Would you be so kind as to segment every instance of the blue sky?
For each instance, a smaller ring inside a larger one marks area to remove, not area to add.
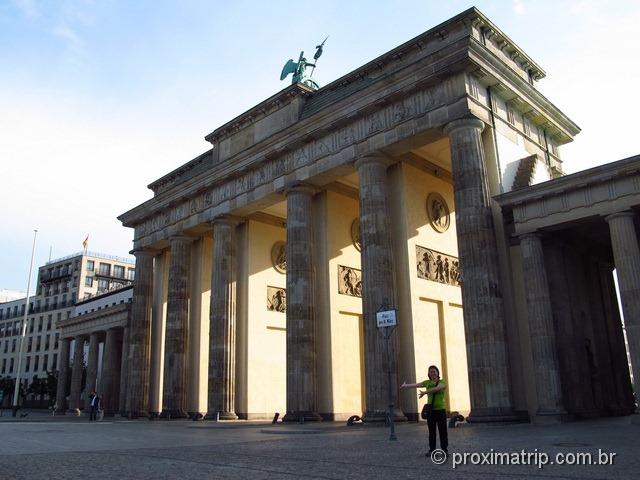
[[[543,0],[463,1],[328,1],[307,4],[278,1],[266,1],[0,0],[0,204],[3,208],[0,235],[0,289],[25,290],[33,229],[39,228],[35,265],[46,263],[51,248],[53,259],[82,249],[81,241],[90,234],[89,250],[124,256],[131,249],[132,231],[121,227],[115,217],[152,196],[146,185],[209,148],[203,137],[219,126],[287,85],[278,78],[284,62],[304,50],[310,53],[318,42],[330,34],[315,76],[324,85],[475,4],[548,72],[540,90],[583,129],[574,143],[560,150],[568,173],[640,153],[635,125],[636,91],[640,83],[639,50],[636,29],[640,22],[640,1]]]

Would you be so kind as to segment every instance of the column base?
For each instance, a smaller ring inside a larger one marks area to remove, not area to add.
[[[569,416],[566,411],[562,410],[563,411],[554,411],[550,412],[540,411],[536,412],[532,419],[532,423],[539,425],[551,425],[568,422]]]
[[[218,421],[229,420],[237,420],[238,416],[233,412],[207,412],[205,416],[206,420]]]
[[[161,418],[170,419],[181,419],[188,418],[188,414],[184,411],[179,409],[164,409],[161,414]]]
[[[296,422],[300,423],[309,422],[315,422],[322,421],[322,418],[320,414],[316,412],[304,411],[295,411],[293,412],[287,412],[281,421],[286,422]]]
[[[469,415],[466,419],[468,423],[521,423],[530,421],[528,412],[524,411],[515,411],[510,408],[479,408],[477,409],[472,409]]]
[[[368,424],[382,423],[386,423],[389,412],[386,410],[382,411],[378,410],[368,411],[363,414],[362,419],[363,423]],[[404,413],[397,407],[393,407],[393,414],[394,422],[405,422],[408,420]]]
[[[126,417],[130,419],[148,417],[149,413],[145,411],[130,411],[126,413]]]

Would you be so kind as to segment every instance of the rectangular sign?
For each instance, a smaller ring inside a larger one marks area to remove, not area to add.
[[[378,328],[395,326],[397,325],[396,316],[396,310],[390,310],[380,311],[376,313],[377,326]]]

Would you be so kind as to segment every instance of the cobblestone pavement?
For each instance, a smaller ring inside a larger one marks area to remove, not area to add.
[[[463,426],[449,430],[451,455],[443,465],[436,465],[425,454],[426,425],[413,423],[396,426],[398,441],[389,441],[389,430],[382,427],[346,426],[342,423],[291,425],[254,422],[207,422],[106,419],[102,422],[88,422],[85,417],[48,417],[34,413],[21,420],[0,416],[0,479],[226,479],[379,479],[465,478],[478,479],[540,478],[545,479],[640,479],[640,460],[637,442],[640,437],[640,425],[629,417],[586,421],[560,425],[540,426],[526,424],[499,426]],[[607,465],[539,465],[547,454],[547,462],[584,460],[583,453],[591,453],[592,463],[607,460]],[[495,464],[498,454],[508,454],[511,465]],[[481,465],[461,465],[466,452],[466,461],[485,462]]]

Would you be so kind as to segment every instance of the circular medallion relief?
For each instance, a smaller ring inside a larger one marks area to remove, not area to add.
[[[272,246],[271,253],[271,259],[274,269],[280,273],[286,273],[286,244],[282,241],[278,241]]]
[[[351,228],[351,234],[352,242],[355,247],[358,251],[362,250],[361,242],[360,227],[359,218],[357,218],[352,221]]]
[[[432,227],[437,231],[441,233],[445,232],[450,227],[450,213],[448,205],[442,196],[438,192],[433,192],[428,195],[426,206],[429,220]]]

